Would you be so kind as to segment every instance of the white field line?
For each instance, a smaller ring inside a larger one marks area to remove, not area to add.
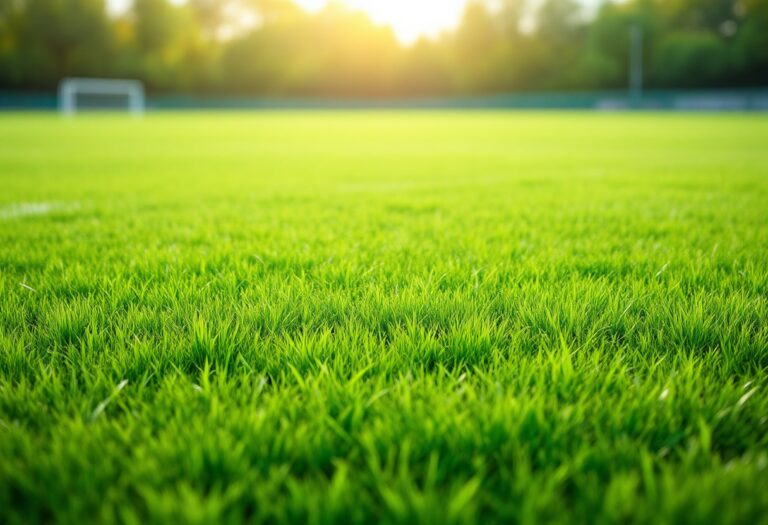
[[[80,207],[79,202],[20,202],[0,207],[0,220],[5,220],[23,217],[45,215],[57,211],[69,211]]]

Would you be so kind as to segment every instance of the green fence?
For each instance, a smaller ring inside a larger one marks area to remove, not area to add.
[[[540,93],[514,94],[466,97],[382,99],[344,98],[280,98],[182,95],[150,95],[147,99],[148,110],[248,110],[271,109],[364,109],[368,108],[395,109],[567,109],[626,110],[630,109],[649,110],[712,111],[768,111],[768,88],[756,89],[720,91],[648,91],[640,99],[631,99],[626,92]],[[52,92],[0,92],[0,110],[55,110],[57,106],[56,94]]]

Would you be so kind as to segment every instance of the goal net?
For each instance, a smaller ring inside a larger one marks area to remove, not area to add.
[[[80,78],[68,78],[61,81],[58,95],[59,109],[62,114],[70,115],[81,110],[111,110],[126,109],[134,115],[143,113],[145,106],[145,97],[143,84],[136,80],[110,79]]]

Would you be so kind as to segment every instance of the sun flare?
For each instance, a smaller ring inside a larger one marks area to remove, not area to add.
[[[367,13],[375,23],[392,27],[399,40],[406,43],[410,43],[422,36],[434,36],[458,23],[467,0],[343,0],[344,4]],[[298,4],[311,12],[320,9],[327,4],[328,0],[297,0]]]

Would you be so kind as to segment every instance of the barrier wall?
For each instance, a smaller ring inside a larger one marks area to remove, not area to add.
[[[760,89],[721,91],[648,91],[639,99],[632,99],[624,92],[544,93],[516,94],[469,97],[387,99],[283,98],[180,95],[149,95],[147,99],[147,110],[248,110],[271,109],[364,109],[368,108],[397,109],[539,109],[626,110],[630,109],[672,111],[768,111],[768,88]],[[57,109],[57,100],[55,92],[0,92],[0,110],[32,110],[51,111]]]

